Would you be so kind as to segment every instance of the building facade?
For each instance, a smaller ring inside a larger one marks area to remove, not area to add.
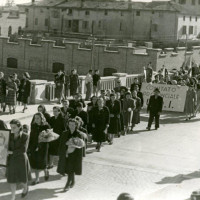
[[[24,11],[19,9],[18,7],[2,7],[0,11],[0,35],[3,36],[9,36],[12,34],[17,33],[21,31],[25,28],[26,20],[26,15]]]
[[[200,31],[200,27],[199,23],[200,19],[200,12],[194,12],[192,8],[187,8],[178,2],[172,1],[164,1],[145,3],[140,2],[122,1],[84,1],[78,0],[74,1],[54,0],[50,1],[44,0],[43,1],[20,5],[18,5],[26,10],[26,30],[29,32],[43,32],[55,35],[64,36],[68,34],[73,34],[78,36],[85,35],[89,36],[91,34],[97,37],[108,38],[138,40],[144,40],[148,41],[153,40],[164,42],[175,42],[182,39],[196,39],[199,35]]]

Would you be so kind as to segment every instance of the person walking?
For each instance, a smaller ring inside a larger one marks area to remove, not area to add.
[[[21,184],[23,188],[21,195],[22,199],[28,195],[29,188],[28,187],[28,181],[31,180],[31,175],[30,166],[27,154],[27,150],[29,139],[29,138],[28,134],[23,132],[22,129],[22,125],[20,121],[15,119],[10,122],[11,132],[11,134],[9,140],[8,152],[7,161],[7,166],[6,173],[7,181],[10,185],[12,194],[11,200],[15,200],[15,196],[17,184]]]
[[[120,101],[116,100],[116,95],[112,93],[110,96],[110,101],[109,99],[106,103],[107,108],[108,107],[110,114],[110,123],[108,128],[108,132],[109,144],[112,145],[113,143],[114,135],[118,135],[120,131],[120,120],[121,106]]]
[[[151,126],[153,122],[153,121],[155,117],[155,129],[157,130],[159,127],[159,123],[160,115],[162,111],[163,105],[163,97],[160,96],[160,90],[157,88],[155,88],[154,91],[154,95],[151,96],[149,102],[147,106],[147,112],[149,113],[149,117],[147,129],[148,130],[150,131],[151,130]]]
[[[85,100],[88,101],[89,101],[90,97],[91,99],[92,89],[93,83],[92,70],[89,70],[88,74],[87,74],[85,79],[86,91],[86,96]]]
[[[56,106],[57,107],[53,107],[53,115],[55,115],[51,117],[51,124],[50,122],[51,128],[52,128],[54,133],[58,134],[60,136],[62,136],[61,135],[65,129],[64,120],[63,116],[62,116],[60,108]],[[58,156],[58,150],[60,142],[60,137],[58,139],[49,143],[49,154],[50,156],[48,169],[49,169],[53,168],[54,158],[56,156]]]
[[[61,114],[64,120],[64,124],[65,126],[70,118],[74,118],[75,114],[74,116],[75,112],[75,110],[73,108],[69,107],[69,101],[67,100],[62,100],[62,103],[63,107],[61,107]],[[66,126],[65,129],[67,128]]]
[[[135,108],[135,102],[131,96],[131,93],[130,92],[126,92],[125,97],[123,101],[123,110],[124,120],[125,132],[125,136],[131,128],[132,127],[132,123],[133,111]]]
[[[197,104],[197,97],[195,89],[194,91],[194,87],[193,85],[189,85],[188,92],[187,90],[185,104],[185,109],[184,109],[186,117],[186,121],[190,120],[195,114],[195,107]]]
[[[132,126],[132,132],[133,130],[135,126],[135,125],[140,123],[140,113],[141,107],[142,103],[141,105],[141,99],[137,96],[137,92],[135,89],[132,93],[132,97],[135,101],[135,109],[133,111]]]
[[[40,183],[40,177],[39,175],[40,171],[44,171],[45,176],[45,180],[46,182],[49,178],[49,171],[47,170],[48,156],[48,147],[49,147],[48,143],[44,142],[43,143],[39,143],[39,136],[42,131],[47,131],[45,130],[50,129],[50,125],[46,122],[46,120],[44,116],[41,112],[37,113],[36,113],[33,118],[33,122],[31,125],[30,139],[29,146],[29,155],[31,167],[34,170],[35,174],[35,181],[32,182],[32,185],[35,185]]]
[[[65,90],[64,95],[66,100],[69,95],[70,81],[70,77],[66,72],[65,74],[65,81],[64,86]]]
[[[100,88],[101,89],[100,85],[101,83],[100,84],[101,78],[99,74],[99,70],[95,70],[95,72],[93,76],[93,95],[98,96],[99,92]]]
[[[62,133],[61,140],[60,138],[59,155],[59,159],[57,171],[60,174],[64,176],[66,174],[68,175],[68,179],[64,188],[64,191],[68,191],[69,189],[74,187],[75,183],[75,175],[81,175],[82,173],[82,164],[83,154],[82,149],[85,145],[83,140],[81,138],[81,133],[78,129],[78,122],[74,119],[70,119],[68,122],[68,129]]]
[[[1,107],[3,111],[4,112],[5,112],[6,106],[5,102],[6,100],[6,82],[4,78],[4,73],[2,72],[0,72],[0,99]]]
[[[83,123],[82,127],[86,129],[87,131],[88,117],[88,113],[87,112],[83,110],[83,104],[81,102],[77,104],[77,109],[75,111],[75,115],[74,113],[75,117],[77,116],[81,118],[83,122]]]
[[[28,98],[30,97],[31,91],[31,83],[29,79],[30,79],[30,76],[28,72],[25,72],[23,75],[23,80],[22,78],[21,83],[19,89],[18,101],[22,102],[24,107],[22,112],[26,112],[24,111],[29,108],[27,106],[28,102]]]
[[[55,98],[59,99],[58,100],[58,104],[61,104],[61,100],[64,99],[64,88],[65,78],[64,73],[60,70],[55,76],[55,80],[54,80],[56,88],[55,93]]]
[[[70,96],[74,96],[78,91],[78,88],[80,84],[79,81],[79,77],[77,73],[77,70],[75,69],[74,68],[71,72],[71,74],[69,78],[70,82]]]
[[[109,117],[109,113],[110,114],[108,109],[105,105],[104,107],[104,100],[101,96],[99,99],[98,97],[97,104],[98,106],[93,108],[93,110],[92,115],[93,113],[92,120],[92,126],[94,129],[94,139],[97,143],[97,144],[96,148],[99,153],[101,148],[102,142],[104,142],[108,139],[106,138],[107,134],[107,130],[109,126],[110,121]]]
[[[17,84],[15,82],[13,78],[14,77],[10,75],[8,78],[8,82],[6,86],[7,91],[6,100],[6,105],[8,105],[9,109],[9,113],[11,114],[15,114],[16,102],[16,94],[18,87],[17,89]]]

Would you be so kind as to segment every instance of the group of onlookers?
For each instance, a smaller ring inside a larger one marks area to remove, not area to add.
[[[55,76],[55,80],[54,80],[56,87],[56,92],[55,97],[58,98],[58,103],[60,104],[62,99],[65,99],[70,96],[74,96],[79,90],[80,84],[79,76],[76,69],[73,69],[70,75],[68,75],[64,72],[63,71],[59,71]],[[90,69],[85,79],[86,95],[86,100],[89,100],[91,97],[92,93],[95,95],[97,95],[100,89],[100,79],[99,70],[95,70],[93,74],[93,71],[91,70]],[[69,93],[70,90],[70,95]]]
[[[28,72],[26,72],[23,74],[23,78],[20,80],[19,81],[18,76],[15,72],[13,75],[9,75],[7,79],[7,81],[4,77],[4,73],[2,72],[0,72],[0,97],[1,111],[4,112],[6,111],[6,106],[8,106],[10,115],[11,114],[15,114],[17,103],[17,102],[21,102],[24,105],[23,112],[27,109],[28,99],[30,96],[31,88],[31,84],[29,80],[30,78],[30,76]]]

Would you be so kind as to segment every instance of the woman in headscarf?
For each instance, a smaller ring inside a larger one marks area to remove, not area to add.
[[[32,168],[35,172],[36,179],[35,180],[32,184],[33,185],[39,184],[40,183],[40,179],[39,175],[40,171],[44,171],[46,182],[49,178],[49,173],[47,169],[48,157],[48,143],[44,142],[43,143],[39,143],[39,136],[42,131],[47,131],[45,130],[50,129],[50,125],[46,122],[46,120],[44,116],[41,112],[37,113],[36,113],[33,118],[33,122],[31,125],[30,139],[29,146],[29,153],[30,163]]]
[[[29,162],[27,154],[27,150],[29,138],[28,134],[22,131],[22,125],[20,121],[18,120],[13,120],[10,122],[11,130],[11,134],[9,140],[8,152],[7,163],[7,169],[6,173],[7,181],[10,185],[12,193],[12,197],[11,200],[15,200],[15,196],[17,184],[19,184],[19,183],[23,186],[23,190],[21,196],[23,199],[28,193],[28,181],[31,180],[31,174]]]
[[[64,132],[63,133],[60,140],[59,153],[59,159],[57,171],[59,174],[63,175],[67,174],[68,175],[68,179],[64,188],[64,191],[68,191],[69,189],[74,187],[75,183],[75,175],[81,175],[82,173],[82,160],[83,156],[82,149],[85,145],[83,140],[81,139],[81,135],[79,130],[78,129],[78,122],[74,119],[69,119],[68,124],[68,129]]]

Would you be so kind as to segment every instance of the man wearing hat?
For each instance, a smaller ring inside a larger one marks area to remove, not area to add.
[[[149,112],[149,119],[147,129],[150,130],[154,119],[155,117],[155,129],[157,130],[159,127],[159,121],[160,115],[162,111],[163,103],[163,97],[160,96],[160,90],[157,88],[155,88],[154,91],[154,95],[151,96],[147,107],[147,112]]]

